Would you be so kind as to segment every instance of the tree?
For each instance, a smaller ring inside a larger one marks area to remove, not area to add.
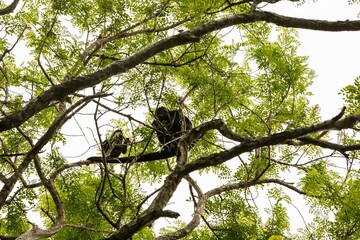
[[[360,185],[358,157],[359,87],[359,78],[341,91],[347,104],[335,117],[324,121],[319,117],[319,106],[309,104],[309,88],[315,75],[307,65],[307,57],[297,55],[298,42],[295,27],[323,31],[360,31],[360,21],[331,21],[297,18],[275,14],[265,10],[268,4],[282,4],[282,0],[246,1],[111,1],[38,1],[24,0],[2,5],[1,16],[0,140],[0,226],[1,239],[177,239],[181,238],[192,239],[358,239],[360,235]],[[177,155],[164,155],[156,139],[152,125],[154,110],[160,106],[180,110],[193,121],[194,128],[180,137]],[[119,127],[130,140],[130,150],[119,158],[106,158],[101,152],[101,144],[112,131]],[[310,206],[314,219],[297,232],[291,231],[290,226],[294,219],[287,214],[287,209],[294,206],[293,199],[302,197]],[[193,207],[190,221],[183,220],[173,197],[182,181],[190,186],[184,194]],[[71,159],[65,151],[70,145],[83,154]],[[157,229],[161,219],[177,219],[168,227]],[[199,182],[209,174],[211,178],[207,191]],[[263,214],[258,199],[270,203]],[[291,0],[292,4],[305,4],[301,1]]]

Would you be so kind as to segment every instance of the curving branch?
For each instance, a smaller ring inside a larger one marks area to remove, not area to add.
[[[309,29],[313,30],[330,31],[360,31],[360,21],[328,21],[296,18],[284,16],[269,12],[254,11],[254,12],[226,17],[217,20],[209,21],[192,29],[160,40],[138,51],[132,55],[122,60],[116,61],[106,67],[88,75],[80,76],[51,87],[35,98],[28,102],[28,104],[18,111],[8,115],[0,119],[0,132],[19,126],[34,115],[47,107],[52,101],[61,101],[69,95],[86,88],[94,86],[114,75],[124,73],[159,53],[170,49],[179,46],[200,41],[201,38],[210,33],[221,29],[239,24],[245,24],[260,21],[277,24],[279,26]]]
[[[200,222],[200,218],[205,208],[206,202],[209,198],[215,195],[218,195],[227,191],[231,190],[248,188],[252,186],[265,184],[274,183],[279,184],[288,188],[300,194],[304,195],[307,193],[295,187],[290,183],[277,179],[273,179],[255,180],[257,179],[249,181],[227,184],[223,186],[215,188],[203,194],[198,194],[198,201],[197,206],[192,219],[185,227],[167,235],[160,236],[155,239],[160,240],[164,240],[179,239],[187,235],[198,226]]]
[[[25,156],[22,162],[12,176],[8,178],[6,182],[0,191],[0,208],[3,206],[6,200],[10,193],[13,189],[16,183],[22,174],[36,156],[47,143],[66,121],[71,118],[74,114],[85,106],[89,102],[94,98],[101,96],[105,96],[105,94],[96,94],[98,95],[89,96],[82,99],[77,102],[64,112],[59,114],[45,133]]]
[[[23,36],[25,32],[28,28],[28,26],[26,26],[19,35],[16,41],[15,42],[9,49],[7,47],[1,56],[0,59],[0,61],[3,61],[4,57],[5,59],[6,54],[10,53],[15,47],[19,42]]]
[[[338,115],[331,119],[314,125],[290,131],[286,131],[268,136],[264,137],[250,138],[240,135],[231,131],[222,120],[217,119],[200,125],[194,128],[182,137],[179,143],[180,147],[192,145],[192,141],[196,140],[202,136],[208,131],[216,129],[225,136],[241,143],[233,148],[201,158],[189,163],[179,161],[172,173],[166,179],[164,184],[159,190],[158,194],[152,202],[149,208],[139,215],[135,219],[124,225],[108,239],[125,239],[130,237],[140,229],[150,224],[158,218],[165,216],[177,218],[177,213],[167,212],[163,210],[172,196],[181,180],[186,177],[188,173],[211,166],[217,165],[233,158],[233,157],[256,148],[279,144],[288,144],[293,138],[304,143],[312,144],[306,135],[311,133],[320,132],[325,130],[334,129],[338,130],[353,127],[356,123],[360,121],[360,115],[356,114],[352,114],[344,117],[345,107]],[[204,194],[200,194],[197,188],[199,198],[193,220],[183,229],[173,234],[179,237],[189,232],[199,224],[199,219],[203,211],[206,199],[210,197],[223,192],[241,188],[246,188],[256,184],[275,183],[288,188],[300,194],[307,194],[291,184],[279,179],[266,179],[264,180],[254,179],[250,181],[230,184],[217,188],[211,190]],[[54,180],[59,173],[68,168],[75,167],[98,162],[94,157],[85,161],[63,165],[50,176],[50,180]],[[166,156],[164,152],[154,152],[156,153],[145,154],[136,158],[135,157],[114,159],[108,159],[107,162],[112,163],[128,162],[130,159],[139,161],[144,161],[147,156]],[[102,162],[101,156],[97,159]],[[348,150],[354,150],[355,146]],[[360,149],[358,145],[356,150]],[[166,239],[174,239],[172,238],[163,238]],[[163,239],[162,236],[158,239]]]
[[[192,129],[180,139],[179,145],[179,149],[181,152],[181,145],[190,146],[199,139],[204,136],[205,133],[211,130],[217,130],[224,136],[236,142],[240,142],[242,143],[230,149],[201,158],[186,165],[188,169],[186,174],[199,169],[220,164],[228,160],[245,152],[248,152],[260,147],[269,146],[280,144],[295,145],[299,145],[292,140],[297,139],[303,144],[311,144],[339,151],[343,153],[348,151],[359,150],[360,148],[360,144],[345,146],[311,138],[306,135],[331,129],[340,130],[354,127],[354,125],[360,121],[360,114],[351,114],[343,118],[346,108],[344,107],[339,114],[331,119],[320,123],[290,131],[286,131],[270,135],[270,136],[256,138],[238,134],[230,130],[224,122],[220,119],[216,119],[202,124]],[[117,158],[108,158],[107,163],[114,163],[145,162],[160,160],[173,157],[177,154],[173,152],[166,152],[162,151],[160,152],[148,153],[137,156],[133,156]],[[98,156],[87,158],[86,160],[90,162],[103,162],[102,157]]]
[[[59,231],[63,227],[65,218],[65,211],[63,203],[59,194],[53,182],[53,181],[47,179],[43,170],[40,163],[40,157],[36,154],[33,160],[36,171],[41,181],[41,183],[49,192],[52,197],[54,203],[56,207],[57,213],[56,220],[51,218],[52,217],[48,214],[54,224],[50,228],[46,230],[42,230],[35,225],[31,223],[33,226],[30,231],[24,233],[17,239],[36,239],[40,236],[43,237],[47,237],[51,236]],[[27,135],[19,128],[17,129],[21,134],[29,143],[33,149],[34,145],[31,138]],[[21,176],[21,180],[24,181]]]
[[[342,129],[351,128],[360,121],[360,114],[351,114],[343,118],[345,111],[344,107],[339,114],[333,118],[317,124],[289,131],[285,131],[264,137],[259,137],[249,140],[245,140],[240,144],[228,150],[209,155],[209,156],[200,158],[195,161],[189,163],[185,166],[186,170],[184,172],[185,175],[197,170],[204,168],[204,167],[215,166],[225,162],[243,153],[251,151],[255,149],[267,146],[272,146],[280,144],[288,144],[288,140],[297,139],[306,136],[306,135],[327,130],[334,129],[338,130]],[[225,124],[221,120],[217,120],[218,124],[213,125],[214,129],[219,130],[224,136],[234,140],[238,138],[240,140],[242,137],[228,129]],[[191,130],[188,137],[191,138],[190,135],[196,133]]]
[[[293,186],[293,184],[291,183],[286,182],[282,180],[276,179],[264,179],[262,180],[253,180],[245,182],[240,182],[228,184],[208,191],[205,195],[208,198],[212,196],[220,194],[227,191],[232,190],[246,188],[256,185],[260,185],[270,183],[275,183],[281,185],[290,189],[302,195],[306,195],[306,192],[303,191]]]
[[[324,148],[330,149],[344,154],[345,153],[349,151],[353,151],[358,150],[360,149],[360,144],[344,145],[333,143],[326,141],[305,136],[297,139],[298,141],[299,139],[300,143],[297,143],[293,141],[289,141],[289,145],[307,145],[309,144],[317,146]]]
[[[183,136],[179,142],[180,156],[186,154],[186,146],[188,146],[195,140],[210,130],[217,129],[225,136],[235,140],[244,140],[238,145],[230,149],[209,155],[209,156],[200,158],[192,162],[187,163],[183,161],[177,161],[177,164],[171,174],[168,175],[163,185],[147,210],[128,223],[122,226],[117,233],[107,239],[126,239],[130,237],[139,230],[155,220],[156,213],[164,208],[176,190],[178,185],[185,176],[194,171],[221,164],[243,153],[248,152],[254,149],[266,146],[281,144],[285,144],[288,140],[305,136],[308,134],[331,129],[348,128],[353,126],[360,121],[360,114],[354,114],[344,117],[345,109],[344,107],[340,113],[331,119],[318,124],[290,131],[286,131],[268,136],[245,140],[241,135],[235,133],[228,129],[224,122],[218,119],[199,125]],[[228,190],[235,189],[244,186],[250,186],[255,183],[260,184],[265,182],[257,178],[251,182],[241,183],[227,186]],[[280,184],[293,190],[301,194],[306,194],[285,181],[271,179],[271,181]],[[198,204],[199,214],[201,214],[203,206],[199,198]],[[179,236],[192,229],[192,225],[182,231]],[[204,198],[208,195],[216,194],[216,190],[212,192],[204,194]],[[198,224],[198,220],[196,217],[191,224]]]
[[[11,4],[6,7],[2,9],[0,9],[0,15],[4,15],[9,14],[14,11],[19,2],[19,0],[14,0]]]

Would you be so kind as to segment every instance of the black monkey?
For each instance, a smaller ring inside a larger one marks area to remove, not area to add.
[[[103,142],[102,147],[106,157],[110,156],[111,157],[115,158],[119,157],[121,153],[125,154],[127,150],[127,145],[130,143],[129,139],[124,137],[122,130],[117,129],[113,132],[109,139],[107,139]]]
[[[159,107],[155,112],[155,119],[152,124],[156,130],[157,137],[159,141],[162,146],[164,151],[169,152],[175,152],[176,150],[179,139],[183,133],[182,130],[182,124],[184,120],[184,124],[185,130],[192,130],[192,124],[188,117],[183,115],[180,110],[174,110],[172,111],[164,107]]]

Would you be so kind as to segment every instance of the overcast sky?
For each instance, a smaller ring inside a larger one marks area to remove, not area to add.
[[[330,118],[337,114],[343,105],[342,97],[338,94],[341,88],[353,82],[354,78],[360,74],[359,58],[360,56],[360,32],[326,32],[298,29],[301,46],[299,49],[299,55],[309,56],[308,62],[310,67],[314,70],[317,76],[314,80],[313,86],[310,88],[314,95],[311,99],[313,103],[319,104],[321,108],[321,113],[324,118]],[[269,5],[265,8],[281,14],[295,17],[328,20],[358,20],[357,16],[360,11],[360,5],[348,5],[346,0],[320,0],[315,3],[311,2],[297,8],[296,4],[288,2]]]

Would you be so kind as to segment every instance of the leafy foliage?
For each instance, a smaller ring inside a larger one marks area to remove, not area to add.
[[[296,54],[300,44],[297,31],[285,25],[294,22],[305,28],[315,27],[314,21],[305,22],[259,10],[268,5],[282,1],[150,1],[108,0],[68,1],[48,0],[44,1],[22,0],[11,13],[0,13],[0,53],[0,237],[16,236],[22,239],[183,239],[356,239],[360,238],[360,188],[358,156],[359,144],[358,136],[360,77],[341,91],[351,114],[344,116],[344,110],[332,120],[321,122],[318,105],[309,104],[310,89],[316,73],[307,65],[307,57]],[[194,129],[181,135],[176,156],[164,160],[137,162],[140,157],[162,152],[152,125],[155,109],[160,106],[181,110],[192,121]],[[132,161],[104,158],[100,145],[114,129],[121,129],[130,140],[128,152],[121,157]],[[311,211],[302,213],[313,217],[312,222],[305,222],[299,230],[292,225],[299,218],[288,213],[299,197],[311,205]],[[355,21],[332,23],[341,30],[358,27]],[[182,216],[193,209],[191,217]],[[90,160],[96,154],[100,161]]]

